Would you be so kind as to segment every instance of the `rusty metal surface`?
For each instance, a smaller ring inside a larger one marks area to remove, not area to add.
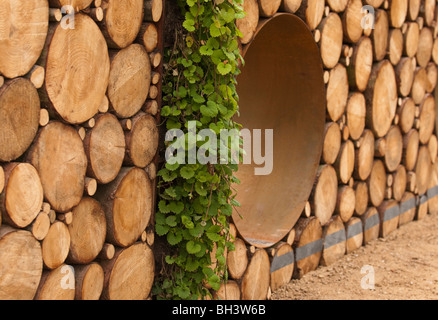
[[[235,198],[243,205],[233,215],[233,221],[241,237],[256,247],[269,247],[284,238],[299,218],[312,189],[322,150],[326,103],[322,64],[319,51],[311,33],[303,21],[294,15],[282,13],[260,23],[253,41],[244,48],[245,65],[238,79],[238,87],[240,115],[236,120],[248,129],[262,129],[262,141],[264,141],[263,129],[273,129],[274,149],[272,174],[263,176],[254,174],[254,168],[262,166],[239,164],[239,170],[236,175],[242,183],[235,186],[239,195]],[[262,156],[265,149],[262,144]]]

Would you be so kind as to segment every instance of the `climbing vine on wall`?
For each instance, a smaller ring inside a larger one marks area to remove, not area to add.
[[[165,257],[164,269],[156,284],[154,292],[158,299],[199,299],[211,294],[209,289],[218,290],[222,281],[227,280],[226,252],[234,249],[230,234],[229,221],[233,208],[239,206],[233,185],[239,182],[234,175],[237,169],[237,164],[231,160],[231,143],[220,139],[220,132],[241,128],[233,119],[238,110],[238,96],[236,90],[236,77],[240,73],[239,66],[243,61],[239,48],[238,38],[242,36],[235,23],[236,19],[243,18],[242,0],[177,0],[184,19],[181,31],[177,30],[174,47],[167,49],[165,75],[163,89],[163,106],[161,112],[167,130],[166,147],[168,160],[159,172],[159,201],[156,216],[156,234],[166,238],[172,251]],[[195,133],[206,129],[215,134],[204,140]],[[192,158],[202,152],[209,161],[203,164]],[[173,157],[174,152],[184,150],[183,157]],[[216,152],[222,149],[227,151],[225,158],[223,153]]]

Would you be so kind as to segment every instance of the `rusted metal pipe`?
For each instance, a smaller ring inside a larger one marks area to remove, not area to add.
[[[238,87],[240,115],[236,120],[249,130],[262,129],[262,142],[264,142],[263,129],[273,129],[273,169],[270,175],[254,175],[254,168],[261,166],[254,164],[239,164],[239,170],[236,176],[241,180],[241,184],[235,186],[238,193],[236,199],[243,205],[233,213],[233,221],[241,237],[256,247],[269,247],[282,239],[290,231],[297,221],[312,190],[322,150],[326,103],[322,64],[319,51],[311,33],[305,23],[294,14],[280,13],[269,19],[261,21],[253,41],[244,48],[245,65],[238,77]],[[264,148],[262,144],[262,156]]]

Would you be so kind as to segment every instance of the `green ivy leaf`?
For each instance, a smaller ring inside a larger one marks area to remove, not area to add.
[[[201,245],[193,241],[188,241],[186,245],[186,249],[188,253],[193,254],[194,254],[198,253],[201,249]]]
[[[183,178],[187,180],[193,177],[195,173],[195,172],[191,167],[187,166],[184,166],[180,169],[180,173]]]
[[[177,224],[176,217],[174,216],[168,216],[166,219],[166,224],[171,227],[175,227]]]
[[[169,232],[167,235],[167,240],[171,246],[175,245],[181,242],[182,240],[182,236],[181,232]]]
[[[222,75],[225,75],[231,72],[232,70],[232,66],[229,64],[225,64],[222,62],[218,64],[217,68],[218,72]]]
[[[163,236],[168,233],[169,229],[169,227],[164,225],[158,224],[155,225],[155,230],[157,234],[157,235],[162,236]]]

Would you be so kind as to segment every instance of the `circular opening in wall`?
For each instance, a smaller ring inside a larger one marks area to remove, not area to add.
[[[325,88],[323,80],[323,70],[319,50],[309,29],[301,19],[291,14],[278,14],[270,19],[261,22],[252,42],[244,48],[245,64],[239,77],[237,89],[239,96],[240,116],[236,119],[251,136],[251,164],[239,164],[239,169],[236,175],[242,183],[234,186],[237,190],[237,199],[242,205],[233,212],[233,221],[241,237],[256,247],[268,247],[283,239],[296,223],[312,190],[322,150],[325,121]],[[272,129],[272,153],[269,149],[270,143],[269,129]]]

